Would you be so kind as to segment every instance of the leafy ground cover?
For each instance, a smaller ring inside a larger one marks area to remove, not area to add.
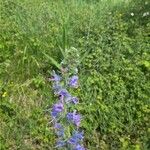
[[[77,108],[84,116],[81,127],[85,132],[85,139],[84,144],[87,149],[92,150],[115,150],[119,149],[124,150],[146,150],[150,149],[150,121],[150,91],[150,17],[149,13],[150,4],[148,0],[125,0],[59,0],[55,1],[51,0],[14,0],[0,0],[0,10],[1,14],[0,25],[1,32],[0,43],[0,148],[3,150],[39,150],[37,149],[49,150],[54,149],[55,137],[52,126],[50,123],[50,116],[48,110],[56,100],[51,89],[51,85],[47,79],[50,75],[51,71],[56,68],[51,62],[51,57],[60,63],[62,59],[61,49],[66,49],[72,47],[78,49],[82,61],[79,66],[80,87],[73,93],[80,98],[80,103]],[[49,58],[43,54],[50,56]]]

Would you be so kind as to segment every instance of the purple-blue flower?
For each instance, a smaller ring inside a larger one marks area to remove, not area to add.
[[[72,102],[75,104],[77,104],[79,101],[77,97],[72,97]]]
[[[49,80],[57,82],[61,81],[61,77],[54,72],[56,71],[53,71],[52,78]]]
[[[78,76],[75,75],[73,76],[69,79],[69,86],[76,88],[78,87]]]
[[[64,135],[64,129],[62,128],[63,129],[58,129],[56,132],[57,136],[60,137],[60,136],[63,137]]]
[[[69,138],[68,143],[73,144],[71,145],[76,145],[81,142],[81,141],[84,137],[83,136],[83,132],[81,132],[75,131],[72,136],[73,137]]]
[[[54,126],[55,129],[61,129],[62,127],[63,126],[59,123],[55,123]]]
[[[64,136],[64,130],[63,126],[59,123],[55,123],[54,127],[56,131],[57,136],[60,136],[58,137],[63,136]]]
[[[82,140],[84,138],[83,135],[84,134],[82,130],[82,132],[74,131],[73,133],[73,137],[78,138],[76,139]]]
[[[55,118],[57,117],[58,113],[59,112],[53,111],[52,110],[51,115],[54,119]]]
[[[75,146],[74,150],[85,150],[85,148],[79,144]]]
[[[81,116],[78,114],[74,114],[73,117],[73,121],[76,126],[79,126],[81,121]]]
[[[66,142],[61,140],[58,140],[56,144],[56,149],[57,147],[61,147],[65,146]]]
[[[64,99],[66,103],[70,103],[77,104],[79,100],[78,99],[77,97],[73,97],[69,94],[64,98],[66,99]]]
[[[67,119],[72,122],[77,126],[79,126],[81,121],[81,117],[78,113],[77,115],[76,112],[72,112],[74,113],[68,113],[67,115]]]
[[[54,104],[53,109],[53,110],[57,112],[61,112],[62,111],[64,107],[62,103],[56,103],[58,104]]]
[[[51,114],[53,118],[54,116],[54,118],[57,117],[58,114],[63,111],[64,107],[62,103],[56,103],[58,104],[54,104],[52,110]]]
[[[58,93],[60,96],[64,96],[64,97],[69,95],[68,91],[65,89],[60,89]]]
[[[74,145],[76,145],[78,143],[78,139],[75,137],[71,137],[70,139],[69,137],[68,143]]]

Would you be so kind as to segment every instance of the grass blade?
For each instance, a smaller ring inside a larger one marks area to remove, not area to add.
[[[43,53],[46,57],[47,58],[50,60],[53,65],[54,65],[59,69],[61,69],[61,66],[60,65],[55,59],[43,52]]]

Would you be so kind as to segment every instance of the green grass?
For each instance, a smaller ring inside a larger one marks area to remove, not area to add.
[[[142,17],[144,13],[149,11],[150,3],[145,0],[130,1],[116,0],[40,0],[0,0],[0,12],[1,16],[0,23],[1,34],[0,41],[0,135],[0,149],[5,150],[35,150],[39,149],[41,150],[54,149],[55,137],[52,127],[49,123],[51,119],[49,114],[46,110],[51,107],[55,101],[50,83],[47,80],[52,70],[57,68],[51,62],[52,58],[60,63],[63,58],[62,50],[67,49],[73,46],[79,51],[81,62],[79,66],[80,88],[74,92],[80,99],[80,104],[77,108],[84,117],[81,128],[85,130],[85,147],[90,150],[148,150],[150,146],[149,142],[150,138],[150,124],[149,120],[150,108],[150,45],[149,41],[150,29],[149,16]],[[130,15],[134,12],[134,16]]]

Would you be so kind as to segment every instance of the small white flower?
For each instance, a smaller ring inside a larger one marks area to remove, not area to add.
[[[149,14],[149,12],[145,12],[144,14],[143,12],[143,17],[150,15]]]
[[[134,13],[131,13],[131,16],[134,16]]]

